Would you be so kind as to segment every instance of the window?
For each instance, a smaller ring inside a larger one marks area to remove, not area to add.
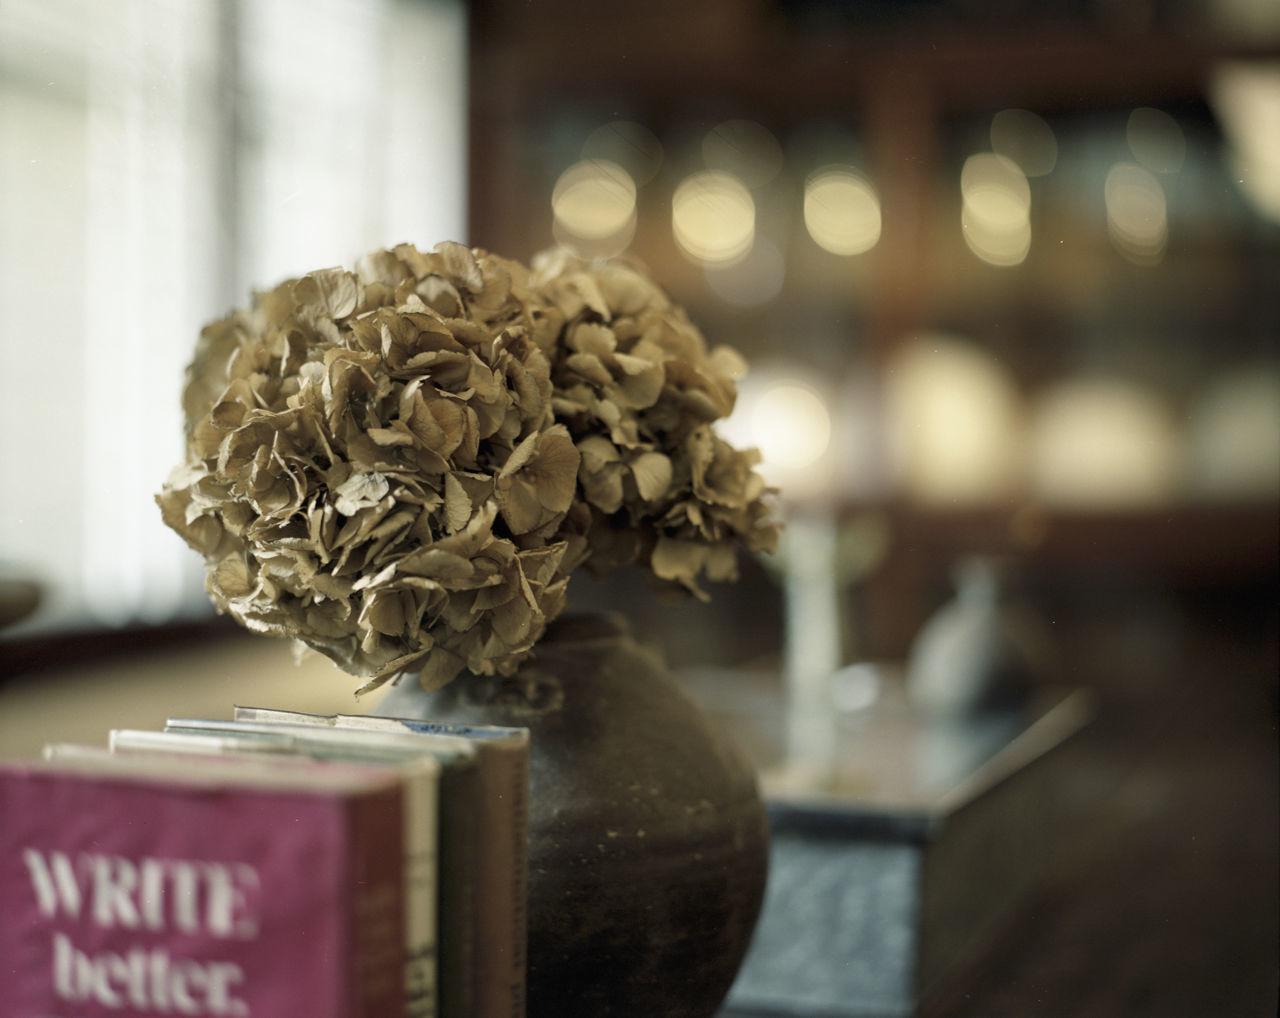
[[[15,633],[147,621],[207,611],[199,561],[161,522],[151,498],[181,456],[181,375],[202,324],[247,301],[251,290],[318,267],[348,263],[367,250],[407,240],[423,245],[465,237],[465,13],[461,0],[116,0],[4,0],[0,13],[0,303],[0,572],[35,578],[46,591],[43,608]]]

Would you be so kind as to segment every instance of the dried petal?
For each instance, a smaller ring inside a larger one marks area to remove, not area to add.
[[[665,495],[671,484],[673,473],[671,461],[666,455],[658,452],[649,452],[637,457],[630,465],[640,496],[646,501],[655,501]]]
[[[359,510],[375,506],[388,494],[389,486],[386,477],[378,473],[354,474],[334,491],[336,509],[341,515],[354,516]]]
[[[355,310],[359,294],[358,282],[356,276],[339,268],[331,268],[310,273],[295,284],[294,295],[300,305],[315,304],[326,314],[335,320],[345,318]]]

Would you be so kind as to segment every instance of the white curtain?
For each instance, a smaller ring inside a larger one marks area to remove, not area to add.
[[[171,618],[207,610],[197,557],[161,525],[152,497],[182,453],[178,396],[182,373],[201,325],[249,299],[250,291],[314,268],[351,262],[365,250],[407,240],[423,245],[465,237],[465,14],[461,0],[4,0],[0,5],[0,541],[0,574],[36,578],[45,589],[44,606],[18,633]]]

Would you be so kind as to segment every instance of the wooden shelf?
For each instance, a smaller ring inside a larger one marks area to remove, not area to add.
[[[1085,572],[1099,568],[1149,571],[1174,581],[1197,582],[1238,581],[1274,577],[1280,560],[1280,503],[1265,502],[1256,504],[1180,505],[1159,508],[1067,511],[1035,507],[946,509],[899,503],[878,508],[850,506],[843,511],[847,517],[866,512],[885,512],[892,530],[891,545],[906,552],[940,561],[962,554],[1014,556],[1031,568],[1069,572]]]
[[[959,233],[956,149],[969,127],[997,110],[1018,105],[1052,116],[1165,104],[1196,112],[1206,140],[1215,129],[1205,104],[1212,71],[1224,61],[1280,56],[1276,42],[1224,37],[1189,22],[1186,5],[1001,4],[847,4],[814,0],[713,0],[694,6],[674,0],[616,3],[587,14],[572,0],[479,0],[471,6],[471,241],[522,258],[551,243],[549,190],[576,146],[560,136],[619,117],[642,122],[667,140],[733,116],[754,117],[784,140],[815,124],[836,124],[855,132],[881,201],[884,229],[875,250],[852,259],[829,256],[810,242],[798,217],[798,182],[813,166],[787,164],[787,211],[760,228],[784,253],[787,281],[775,303],[747,312],[718,300],[700,269],[681,256],[670,234],[669,194],[685,167],[670,166],[640,193],[634,250],[715,342],[733,342],[755,361],[780,350],[820,370],[877,372],[910,335],[935,328],[967,334],[996,355],[1028,396],[1077,371],[1103,369],[1155,389],[1175,405],[1214,371],[1273,355],[1280,308],[1268,284],[1280,259],[1275,227],[1246,222],[1243,203],[1229,210],[1241,223],[1210,217],[1171,224],[1170,252],[1158,270],[1131,265],[1110,247],[1097,193],[1072,178],[1034,209],[1036,237],[1053,236],[1016,269],[994,268],[972,257]],[[1214,585],[1259,587],[1275,580],[1278,505],[1184,505],[1140,511],[1073,512],[1015,506],[951,510],[895,502],[845,507],[850,514],[880,513],[890,531],[889,552],[857,594],[884,652],[899,653],[949,588],[948,566],[964,554],[1013,556],[1041,585],[1152,583],[1174,591]]]

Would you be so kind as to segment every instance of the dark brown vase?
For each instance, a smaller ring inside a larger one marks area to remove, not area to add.
[[[763,894],[768,852],[766,819],[751,767],[668,676],[657,655],[639,646],[618,618],[592,616],[561,619],[551,626],[530,663],[511,679],[464,676],[436,694],[426,694],[409,680],[394,686],[377,713],[444,721],[523,726],[531,729],[529,878],[528,1009],[529,1018],[706,1018],[716,1011],[734,979],[754,929]]]

